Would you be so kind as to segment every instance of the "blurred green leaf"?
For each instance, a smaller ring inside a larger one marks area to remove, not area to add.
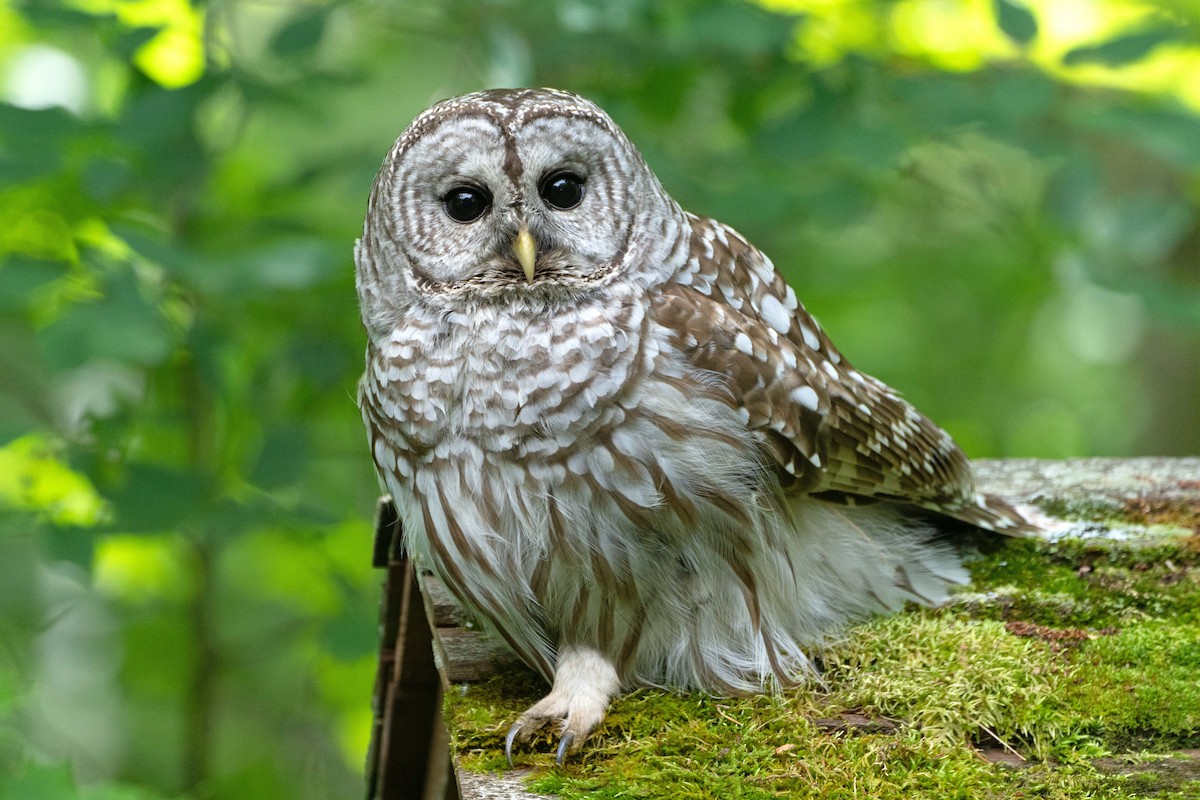
[[[1162,323],[1194,333],[1200,329],[1200,286],[1179,282],[1155,280],[1145,276],[1137,276],[1118,284],[1114,288],[1135,293],[1145,302],[1149,314]]]
[[[165,159],[177,155],[169,149],[178,143],[190,141],[192,137],[193,115],[203,95],[198,85],[180,89],[167,89],[153,85],[147,85],[129,101],[123,112],[117,134],[124,142],[134,144],[153,152],[156,157]]]
[[[11,313],[29,310],[33,301],[32,294],[39,288],[65,275],[69,266],[62,262],[31,258],[22,256],[10,256],[0,267],[0,313]]]
[[[94,561],[95,551],[95,537],[92,530],[78,527],[58,527],[49,531],[43,540],[46,557],[60,563],[70,563],[85,571],[89,570]]]
[[[1064,65],[1071,66],[1092,63],[1097,63],[1112,67],[1119,66],[1141,60],[1161,45],[1185,40],[1182,32],[1178,27],[1162,25],[1120,35],[1105,42],[1077,47],[1066,54],[1063,59]]]
[[[1031,11],[1024,5],[1013,0],[994,0],[993,7],[997,22],[1001,30],[1011,39],[1019,45],[1026,45],[1036,37],[1038,30],[1037,20]]]
[[[256,253],[251,254],[243,276],[267,288],[282,289],[302,289],[327,280],[344,264],[344,255],[336,252],[331,243],[313,238],[295,238],[274,243]]]
[[[160,363],[169,355],[175,338],[159,310],[143,293],[132,274],[123,272],[111,277],[104,286],[104,296],[95,301],[81,303],[67,308],[58,319],[38,333],[42,351],[49,364],[58,369],[68,369],[95,359],[108,359],[148,366]]]
[[[100,158],[89,163],[85,168],[82,175],[82,182],[85,189],[92,198],[99,203],[111,203],[134,185],[134,176],[132,167],[127,161],[111,158]]]
[[[0,375],[4,376],[5,386],[0,395],[0,447],[30,431],[53,424],[55,414],[44,366],[37,357],[37,343],[33,331],[25,324],[0,317]]]
[[[16,512],[6,508],[0,508],[0,618],[6,623],[8,636],[16,636],[18,631],[35,631],[40,624],[40,613],[36,573],[37,557],[36,544],[45,532],[45,524],[31,513]],[[19,655],[12,650],[0,650],[0,665]]]
[[[26,109],[0,102],[0,183],[33,180],[55,172],[61,168],[64,150],[69,139],[80,132],[79,122],[62,108]]]
[[[0,800],[78,800],[79,796],[74,786],[69,767],[65,764],[44,765],[28,762],[19,773],[6,777],[0,774]]]
[[[339,346],[328,338],[302,335],[295,338],[289,346],[288,359],[299,369],[306,379],[318,386],[332,389],[340,385],[344,376],[353,371],[352,358],[343,347]]]
[[[1081,129],[1105,134],[1129,143],[1182,168],[1192,170],[1200,169],[1200,149],[1194,145],[1200,138],[1200,116],[1169,108],[1129,108],[1105,104],[1082,104],[1063,113]]]
[[[280,57],[295,57],[307,54],[317,47],[323,37],[331,9],[326,6],[317,6],[300,11],[294,15],[272,36],[270,45],[273,52]]]
[[[196,473],[152,464],[132,463],[122,468],[118,484],[102,487],[112,505],[114,513],[112,527],[121,531],[138,533],[178,529],[180,525],[192,519],[202,508],[211,490],[209,477]]]
[[[112,47],[115,54],[126,60],[132,59],[138,51],[160,33],[162,29],[157,27],[146,26],[142,27],[119,28],[117,34],[112,40]]]
[[[108,784],[85,787],[81,792],[79,800],[164,800],[167,796],[138,787]]]
[[[64,7],[59,3],[42,0],[33,0],[22,4],[21,12],[30,24],[40,28],[53,30],[58,29],[69,30],[75,28],[87,30],[94,30],[96,23],[105,18],[100,16]]]
[[[276,489],[296,481],[307,469],[308,450],[305,430],[297,426],[269,427],[258,458],[249,476],[254,483],[264,489]]]
[[[371,609],[360,604],[347,605],[339,615],[326,623],[321,638],[322,643],[332,656],[342,661],[351,661],[369,654],[378,648],[378,625],[375,621]]]
[[[0,800],[164,800],[165,796],[142,788],[115,784],[92,785],[78,790],[72,777],[70,767],[66,764],[42,764],[30,762],[12,775],[0,774]]]
[[[714,52],[728,53],[737,57],[754,57],[780,51],[791,42],[796,18],[771,13],[747,3],[707,3],[699,6],[691,15],[689,21],[688,45],[703,50],[711,48]]]
[[[123,108],[114,136],[124,150],[131,155],[131,164],[138,174],[137,179],[147,189],[157,192],[187,193],[196,190],[209,164],[195,130],[195,116],[200,105],[223,80],[216,78],[204,78],[184,88],[168,89],[141,80],[143,84]]]
[[[1044,74],[1024,71],[1012,71],[997,75],[986,93],[987,97],[985,109],[988,113],[989,122],[1002,132],[1019,134],[1023,126],[1033,124],[1037,118],[1049,114],[1053,109],[1058,96],[1059,87]]]
[[[127,657],[122,668],[125,680],[144,698],[156,705],[176,697],[179,687],[186,686],[194,666],[196,643],[192,634],[171,612],[181,610],[175,597],[167,596],[158,601],[162,606],[159,614],[141,614],[128,622],[123,633],[123,644]],[[178,596],[187,596],[194,587],[176,587]]]

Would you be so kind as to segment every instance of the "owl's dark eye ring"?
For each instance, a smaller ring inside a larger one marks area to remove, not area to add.
[[[464,184],[451,188],[442,198],[446,212],[453,220],[463,223],[472,222],[479,218],[492,206],[492,196],[487,190],[477,186]]]
[[[579,204],[583,197],[585,180],[576,173],[566,170],[558,170],[546,176],[539,185],[539,194],[543,201],[553,208],[563,210],[573,208]]]

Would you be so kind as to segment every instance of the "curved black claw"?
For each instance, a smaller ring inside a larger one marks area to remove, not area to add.
[[[556,764],[562,765],[575,738],[574,733],[568,731],[563,733],[560,742],[556,755]]]
[[[519,721],[512,725],[507,734],[505,740],[505,754],[509,767],[512,768],[515,766],[513,761],[512,752],[512,746],[517,734],[522,730],[522,723]]]

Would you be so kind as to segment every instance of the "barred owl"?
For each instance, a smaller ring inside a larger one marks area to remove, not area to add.
[[[887,386],[848,364],[767,258],[727,225],[684,211],[665,191],[628,138],[600,108],[581,97],[555,90],[493,90],[447,100],[423,112],[393,144],[374,183],[356,258],[358,295],[369,341],[359,399],[375,464],[399,510],[408,546],[482,622],[551,683],[550,693],[522,714],[509,731],[505,752],[552,724],[558,729],[558,759],[581,746],[621,689],[649,685],[732,694],[794,684],[812,671],[805,652],[846,621],[909,603],[937,604],[967,573],[927,521],[940,515],[1003,534],[1021,534],[1030,526],[1012,506],[976,491],[969,462],[950,437]]]

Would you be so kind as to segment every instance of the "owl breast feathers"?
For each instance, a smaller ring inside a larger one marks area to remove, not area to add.
[[[684,212],[666,193],[626,136],[599,107],[577,96],[551,90],[495,90],[447,100],[422,113],[397,140],[376,177],[356,258],[358,291],[369,344],[359,398],[375,463],[400,512],[409,549],[483,622],[554,685],[511,729],[507,747],[553,722],[561,727],[560,759],[587,738],[621,687],[653,685],[728,693],[794,683],[811,671],[804,652],[845,621],[912,602],[935,605],[967,577],[955,555],[912,510],[921,509],[1004,534],[1030,529],[1016,510],[975,490],[969,462],[949,436],[882,383],[856,370],[843,358],[767,258],[726,225]]]

